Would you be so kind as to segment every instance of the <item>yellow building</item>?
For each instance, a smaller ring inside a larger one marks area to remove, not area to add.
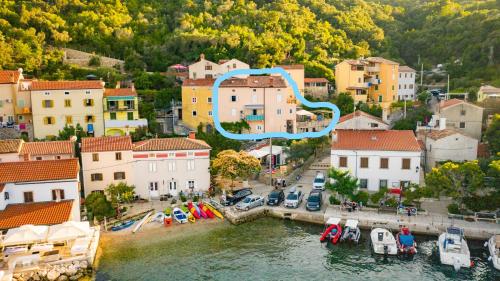
[[[204,78],[202,79],[187,79],[183,82],[182,89],[182,120],[184,124],[192,129],[196,129],[201,123],[204,131],[209,131],[213,128],[212,107],[212,87],[215,80],[208,78]]]
[[[104,110],[104,118],[105,136],[123,136],[135,131],[139,127],[148,125],[147,120],[139,118],[137,93],[132,85],[131,87],[127,88],[106,89],[104,93],[104,98],[103,102]]]
[[[104,133],[103,110],[103,103],[104,82],[100,81],[33,81],[31,87],[31,102],[33,117],[34,137],[40,139],[57,137],[59,133],[66,125],[75,127],[78,123],[88,135],[95,136],[102,136]]]
[[[337,93],[350,93],[356,102],[362,102],[379,105],[389,111],[391,103],[397,99],[399,63],[379,57],[370,57],[356,60],[346,60],[336,65],[335,70]]]

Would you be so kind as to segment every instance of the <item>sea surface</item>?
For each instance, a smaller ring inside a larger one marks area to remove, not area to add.
[[[145,243],[113,243],[106,247],[96,274],[96,280],[238,280],[372,280],[410,280],[414,281],[435,280],[500,280],[500,272],[495,270],[487,260],[488,252],[483,246],[484,241],[468,241],[475,267],[469,269],[461,269],[458,273],[450,266],[440,265],[436,250],[436,237],[417,236],[418,254],[411,260],[394,257],[386,258],[372,254],[370,249],[369,232],[362,232],[362,241],[357,245],[342,244],[333,246],[319,243],[319,239],[323,226],[268,218],[264,218],[252,222],[236,226],[226,223],[210,230],[197,232],[196,228],[182,236],[171,239],[152,237]]]

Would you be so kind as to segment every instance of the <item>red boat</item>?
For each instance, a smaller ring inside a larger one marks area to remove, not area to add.
[[[205,206],[204,205],[201,201],[199,204],[198,202],[198,207],[204,212],[205,212],[208,217],[210,218],[214,218],[215,216],[212,211]]]
[[[322,242],[330,241],[332,244],[336,244],[339,240],[342,234],[342,228],[340,224],[340,218],[329,218],[326,224],[325,223],[326,228],[321,237],[320,240]]]
[[[398,249],[398,253],[404,255],[413,255],[417,253],[416,246],[417,246],[413,236],[410,231],[408,227],[402,227],[400,232],[396,235],[396,241]]]
[[[194,219],[200,219],[200,215],[195,207],[192,202],[188,202],[187,206],[192,215],[196,218]]]

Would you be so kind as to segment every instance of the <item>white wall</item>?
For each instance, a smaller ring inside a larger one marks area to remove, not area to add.
[[[477,159],[478,140],[476,139],[459,134],[455,134],[450,136],[436,140],[430,138],[426,138],[426,165],[428,169],[434,168],[436,162],[448,160],[457,161],[473,160]]]
[[[0,195],[0,210],[4,210],[8,204],[15,204],[24,203],[24,192],[33,192],[33,196],[34,202],[43,202],[52,201],[52,189],[64,189],[65,200],[75,200],[77,206],[72,209],[72,219],[80,221],[80,209],[79,204],[80,200],[79,189],[79,183],[77,179],[73,180],[43,182],[27,183],[8,183]],[[9,192],[9,200],[5,200],[5,192]]]
[[[388,188],[392,188],[394,184],[398,186],[400,181],[410,181],[413,183],[419,184],[420,167],[420,152],[400,151],[364,151],[342,150],[331,150],[331,166],[338,169],[349,171],[351,175],[359,179],[368,179],[368,191],[379,191],[379,180],[387,180]],[[347,156],[348,158],[347,168],[339,168],[339,156]],[[411,158],[410,170],[402,170],[402,158]],[[380,169],[380,158],[389,158],[389,162],[388,169]],[[369,159],[368,168],[360,168],[361,157],[368,157]]]
[[[181,191],[188,191],[188,180],[194,180],[195,184],[194,191],[207,191],[210,185],[210,178],[209,167],[210,163],[209,156],[209,150],[197,150],[195,151],[134,151],[134,161],[132,164],[132,169],[135,173],[134,182],[136,194],[145,199],[154,198],[163,194],[171,194],[175,196]],[[150,182],[158,182],[158,191],[150,192],[149,187]],[[194,161],[194,169],[188,171],[188,161]],[[170,190],[169,182],[176,182],[176,190]],[[195,156],[190,154],[193,153],[202,153],[206,156]],[[148,158],[141,158],[146,156]]]
[[[398,87],[398,99],[401,100],[415,100],[416,98],[416,92],[415,77],[416,73],[414,72],[399,72]]]
[[[0,154],[0,163],[3,162],[16,162],[20,161],[18,153],[3,153],[5,154]]]

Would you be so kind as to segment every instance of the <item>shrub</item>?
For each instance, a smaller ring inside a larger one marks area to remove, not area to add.
[[[448,212],[451,214],[460,214],[460,210],[458,204],[454,203],[447,205]]]
[[[352,200],[359,203],[360,202],[362,202],[363,205],[366,206],[369,200],[370,195],[365,191],[359,191],[351,197],[351,201]]]
[[[334,195],[330,195],[329,200],[330,204],[333,205],[340,205],[340,200],[337,199]]]
[[[180,197],[181,202],[183,202],[183,203],[187,201],[187,199],[185,195],[183,194],[181,194]]]
[[[385,203],[388,206],[393,207],[397,207],[398,205],[398,203],[396,199],[392,197],[388,199],[387,199]]]
[[[174,197],[173,199],[172,197],[171,204],[175,204],[177,201]]]
[[[200,196],[196,195],[194,196],[192,201],[194,202],[198,202],[199,201],[199,197]]]
[[[101,58],[98,56],[92,56],[89,60],[88,64],[89,66],[93,66],[97,67],[101,65]]]
[[[384,197],[388,189],[384,188],[382,189],[381,189],[377,192],[372,194],[370,197],[370,201],[374,204],[379,204],[380,200]]]

